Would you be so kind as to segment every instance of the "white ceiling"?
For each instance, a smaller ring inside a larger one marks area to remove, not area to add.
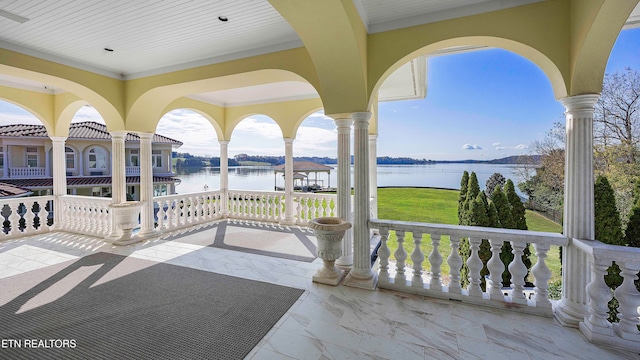
[[[0,16],[0,43],[0,47],[114,77],[129,79],[302,46],[302,42],[292,28],[266,0],[114,0],[104,1],[82,0],[0,0],[0,15],[4,10],[30,20],[22,23]],[[475,14],[535,2],[541,0],[352,0],[370,33]],[[195,95],[192,97],[218,104],[232,105],[317,97],[317,93],[310,85],[296,82],[281,83]],[[424,89],[420,89],[420,81],[425,82],[423,73],[414,61],[399,69],[380,90],[380,101],[423,96]],[[28,88],[51,93],[64,91],[46,85],[0,75],[0,85]],[[640,12],[637,8],[630,20],[640,22]],[[219,21],[218,16],[228,17],[227,23]],[[112,48],[112,53],[103,48]],[[419,75],[424,80],[416,80]]]

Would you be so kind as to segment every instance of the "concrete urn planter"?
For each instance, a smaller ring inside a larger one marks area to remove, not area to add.
[[[112,218],[115,224],[116,229],[122,231],[122,235],[113,241],[114,244],[123,245],[138,241],[132,237],[133,230],[137,225],[138,227],[141,204],[139,201],[127,201],[117,204],[110,204],[109,208],[112,213]]]
[[[319,217],[311,220],[307,226],[313,230],[317,240],[317,256],[323,260],[324,264],[313,277],[313,281],[334,286],[338,284],[344,276],[344,272],[335,266],[335,260],[339,258],[342,254],[342,241],[345,233],[352,225],[351,223],[342,219],[334,217]]]

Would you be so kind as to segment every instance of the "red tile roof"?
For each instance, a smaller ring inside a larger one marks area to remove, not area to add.
[[[0,182],[0,197],[5,197],[3,198],[12,197],[18,197],[27,196],[32,194],[32,191],[28,189],[20,187],[5,183]]]
[[[68,139],[89,139],[111,141],[111,136],[107,129],[106,125],[97,123],[92,121],[72,123],[70,125]],[[48,133],[43,125],[12,124],[8,125],[0,126],[0,137],[35,137],[44,138],[48,137]],[[172,139],[162,135],[154,134],[152,142],[158,144],[169,144],[180,146],[184,143],[177,140]],[[128,133],[125,141],[139,141],[139,136],[133,133]]]
[[[103,176],[97,177],[71,177],[67,178],[67,187],[84,186],[100,186],[111,185],[112,180],[111,176]],[[10,185],[28,188],[49,188],[53,186],[53,178],[33,178],[29,179],[5,179],[1,182]],[[166,183],[179,182],[180,179],[168,176],[153,176],[153,183]],[[140,184],[140,176],[126,176],[126,184]]]

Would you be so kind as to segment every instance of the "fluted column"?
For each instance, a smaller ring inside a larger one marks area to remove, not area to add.
[[[221,200],[221,212],[222,216],[228,216],[228,192],[229,188],[228,183],[228,147],[229,141],[225,140],[219,140],[220,148],[220,190],[222,191]]]
[[[370,245],[370,233],[368,224],[369,218],[369,181],[368,126],[371,113],[367,112],[358,112],[351,115],[354,122],[354,191],[355,193],[353,227],[353,265],[352,269],[345,280],[345,285],[374,290],[377,283],[377,274],[372,271],[370,256],[371,252]]]
[[[52,159],[53,165],[52,169],[53,181],[53,194],[58,201],[61,196],[67,195],[66,171],[65,154],[65,145],[66,137],[51,137],[52,143]],[[62,211],[54,211],[54,220],[53,229],[62,229]],[[7,163],[5,161],[5,169],[8,169]]]
[[[562,293],[562,298],[554,310],[555,316],[563,325],[576,327],[588,314],[588,296],[586,288],[590,281],[590,276],[587,256],[571,244],[574,238],[589,240],[594,240],[594,182],[593,159],[593,124],[594,106],[600,95],[592,94],[568,97],[561,100],[566,109],[565,185],[564,190],[564,235],[570,239],[569,245],[563,250]]]
[[[138,133],[140,141],[140,200],[142,204],[141,211],[141,228],[138,236],[146,237],[155,234],[154,212],[153,193],[153,180],[152,157],[152,141],[154,134],[152,133]]]
[[[341,218],[347,221],[351,221],[351,149],[350,142],[352,119],[346,118],[344,119],[336,119],[335,122],[337,126],[338,138],[337,169],[337,217]],[[336,260],[336,265],[344,269],[352,267],[353,261],[353,245],[352,241],[353,233],[353,227],[345,232],[342,244],[342,256]]]
[[[284,218],[282,223],[286,225],[293,225],[295,222],[295,212],[293,198],[293,167],[294,163],[293,156],[293,138],[284,138],[285,146],[285,211]]]
[[[126,184],[125,161],[125,139],[128,132],[121,131],[116,132],[111,132],[112,140],[112,203],[116,204],[121,203],[126,201]]]
[[[377,178],[377,135],[373,135],[369,134],[369,182],[371,205],[370,204],[371,215],[370,213],[371,218],[378,218],[378,213]]]

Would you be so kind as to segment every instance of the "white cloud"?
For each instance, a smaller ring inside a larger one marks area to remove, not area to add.
[[[497,147],[501,146],[501,143],[500,142],[496,142],[492,144],[492,146]]]
[[[462,149],[467,150],[481,150],[484,149],[480,146],[476,144],[472,145],[467,143],[462,146]]]
[[[90,106],[82,106],[76,113],[73,118],[71,122],[78,122],[91,121],[103,124],[105,123],[102,117],[96,109]]]
[[[282,132],[280,128],[276,123],[271,120],[265,121],[250,117],[246,118],[237,124],[233,131],[232,139],[237,136],[241,136],[242,133],[258,134],[265,138],[270,139],[282,139],[283,137]]]
[[[214,127],[201,115],[189,110],[181,109],[167,113],[163,116],[157,126],[156,133],[181,141],[184,144],[176,151],[189,153],[193,155],[208,156],[219,156],[219,145]]]
[[[524,144],[520,144],[512,147],[502,146],[497,146],[496,145],[495,150],[499,151],[508,150],[524,150],[528,148],[528,146]]]

